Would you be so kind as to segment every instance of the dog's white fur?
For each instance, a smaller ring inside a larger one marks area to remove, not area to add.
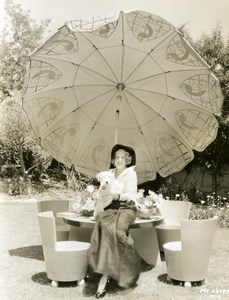
[[[123,185],[115,180],[115,178],[114,174],[110,171],[104,171],[99,173],[96,177],[99,182],[100,182],[100,186],[97,192],[96,197],[96,204],[94,214],[94,218],[95,218],[104,211],[105,206],[106,207],[112,202],[114,194],[118,194],[122,193]]]

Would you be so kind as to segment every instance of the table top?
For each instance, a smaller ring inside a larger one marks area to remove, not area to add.
[[[65,223],[74,226],[86,228],[93,228],[95,224],[95,221],[90,217],[82,216],[78,216],[76,213],[72,212],[61,212],[57,214],[58,217],[62,217],[63,218]],[[155,215],[148,219],[143,219],[137,218],[131,226],[131,228],[135,228],[152,227],[158,225],[163,221],[163,217],[159,215]]]

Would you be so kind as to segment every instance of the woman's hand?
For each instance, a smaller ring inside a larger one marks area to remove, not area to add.
[[[113,200],[118,201],[120,200],[120,194],[113,194]]]

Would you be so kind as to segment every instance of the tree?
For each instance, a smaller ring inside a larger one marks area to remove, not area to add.
[[[218,186],[218,180],[220,171],[225,164],[228,164],[229,134],[229,53],[229,41],[225,43],[222,36],[220,25],[217,24],[211,35],[207,35],[203,34],[202,37],[193,44],[198,53],[203,57],[219,80],[224,96],[224,102],[221,116],[217,117],[219,124],[218,134],[215,140],[202,152],[196,152],[192,164],[197,164],[205,171],[210,172],[212,179],[212,192],[217,192]]]
[[[13,96],[15,91],[19,91],[22,89],[26,68],[29,58],[29,54],[41,43],[42,37],[50,22],[50,19],[43,20],[40,25],[37,25],[35,21],[30,16],[28,11],[23,11],[20,5],[14,4],[13,0],[5,0],[6,21],[1,38],[0,53],[0,102],[9,96]]]
[[[34,169],[39,166],[40,169],[47,167],[50,162],[50,157],[38,144],[26,115],[22,108],[22,99],[21,95],[26,68],[29,58],[29,54],[41,43],[42,37],[50,21],[51,20],[45,20],[39,25],[31,18],[28,11],[23,11],[20,5],[14,4],[13,0],[5,0],[6,21],[1,38],[0,53],[0,90],[1,114],[0,141],[0,147],[1,163],[17,165],[19,170],[18,174],[22,175],[24,178]]]
[[[222,111],[222,115],[218,121],[223,121],[228,118],[229,108],[229,52],[228,54],[229,46],[229,39],[227,42],[227,47],[222,35],[222,31],[221,27],[218,23],[217,25],[210,35],[203,34],[201,38],[194,43],[194,47],[197,51],[205,60],[209,65],[214,74],[216,75],[220,82],[223,93],[225,98],[223,107]]]
[[[27,117],[23,111],[20,102],[21,102],[20,95],[15,95],[14,100],[8,97],[1,106],[1,116],[2,122],[0,126],[1,136],[1,145],[0,147],[4,164],[7,165],[14,165],[18,166],[20,170],[19,174],[26,178],[26,175],[30,174],[33,170],[35,168],[39,166],[41,170],[48,167],[51,162],[50,156],[39,146],[35,138]],[[32,158],[28,156],[31,151],[32,155]]]
[[[222,115],[221,119],[225,120],[228,118],[229,108],[229,39],[225,42],[222,35],[222,28],[218,23],[210,35],[203,34],[198,40],[194,41],[189,32],[185,27],[186,24],[180,26],[179,30],[181,31],[185,38],[208,64],[212,71],[216,75],[220,82],[221,87],[225,98],[223,107],[222,111]]]

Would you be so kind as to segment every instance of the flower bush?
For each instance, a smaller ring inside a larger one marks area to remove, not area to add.
[[[158,211],[162,204],[165,200],[161,194],[157,194],[153,191],[149,191],[147,196],[144,196],[144,190],[140,189],[137,194],[136,202],[137,210],[137,217],[142,218],[149,218],[159,213]],[[80,191],[76,191],[76,196],[74,202],[73,200],[72,209],[73,211],[80,215],[87,216],[92,216],[95,208],[96,202],[96,197],[97,189],[92,185],[88,185],[84,190]]]
[[[92,185],[88,185],[86,189],[81,191],[76,191],[76,197],[74,201],[73,200],[72,208],[77,214],[85,216],[93,216],[94,208],[95,210],[96,198],[96,190],[94,186]]]
[[[215,216],[218,216],[218,222],[217,222],[220,228],[229,228],[229,207],[221,207],[221,208],[214,205],[212,206],[205,206],[194,204],[193,203],[190,214],[190,219],[196,220],[205,219],[211,218]]]
[[[163,194],[157,194],[149,189],[148,194],[147,196],[144,196],[144,191],[145,190],[141,189],[138,191],[137,198],[137,217],[142,218],[149,218],[155,215],[159,214],[159,210],[165,200],[162,195]]]

